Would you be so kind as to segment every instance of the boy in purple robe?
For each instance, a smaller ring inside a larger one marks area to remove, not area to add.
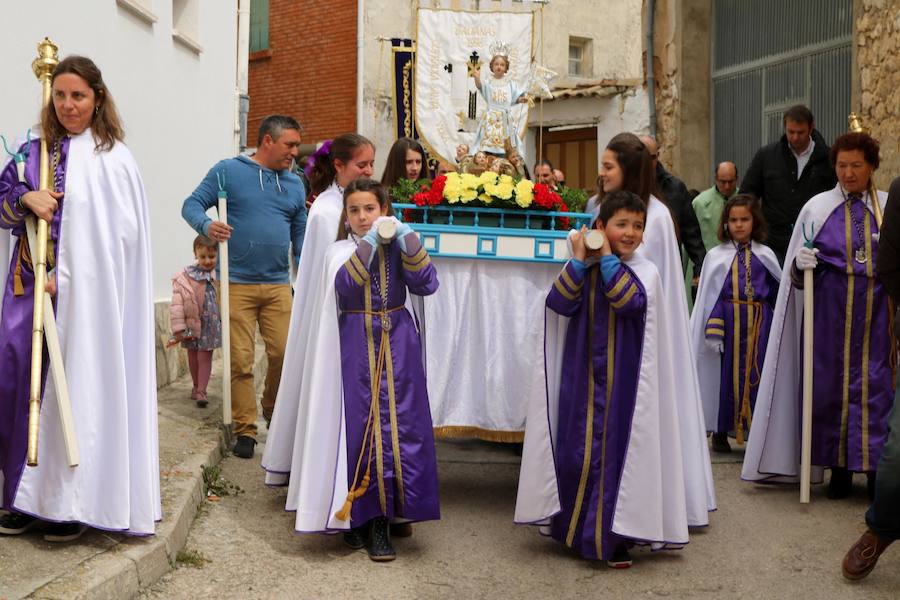
[[[826,496],[835,499],[851,495],[853,471],[868,474],[870,495],[874,488],[874,472],[887,436],[887,420],[893,401],[892,347],[888,296],[874,268],[878,247],[879,226],[874,215],[874,202],[883,206],[887,196],[882,191],[871,197],[868,184],[879,163],[879,145],[866,133],[847,133],[836,139],[830,153],[839,183],[834,189],[813,197],[802,209],[790,243],[773,320],[770,341],[759,390],[753,427],[744,460],[742,478],[753,481],[796,481],[799,474],[801,380],[802,366],[803,271],[813,270],[814,302],[813,327],[813,403],[811,459],[813,482],[821,482],[824,468],[832,469]]]
[[[697,367],[707,431],[713,431],[712,446],[715,452],[731,452],[727,436],[732,431],[739,444],[743,444],[750,425],[776,299],[781,271],[774,253],[761,243],[766,238],[766,225],[758,200],[748,195],[738,195],[728,200],[723,209],[718,228],[718,237],[723,243],[709,251],[706,257],[691,323],[692,343],[697,360]]]
[[[548,311],[546,341],[548,401],[541,415],[530,407],[516,515],[517,522],[547,525],[553,538],[590,560],[604,560],[613,568],[628,568],[632,563],[628,548],[638,541],[661,549],[687,543],[687,521],[681,458],[678,448],[677,414],[670,369],[660,368],[670,347],[660,335],[662,286],[654,265],[634,252],[642,241],[646,209],[637,194],[619,190],[604,198],[596,225],[606,238],[600,250],[589,251],[585,245],[586,228],[570,235],[574,257],[564,267],[547,296],[547,309],[568,319],[558,369],[553,342],[561,328]],[[545,477],[548,454],[554,462],[553,478]],[[660,373],[668,377],[666,386]]]
[[[431,259],[409,226],[386,214],[389,206],[384,188],[376,182],[363,179],[352,183],[344,193],[345,223],[357,248],[338,271],[334,282],[339,312],[339,330],[349,490],[343,509],[336,515],[339,520],[350,519],[351,529],[344,538],[353,547],[367,546],[370,558],[379,562],[395,558],[388,527],[389,520],[418,521],[439,519],[437,472],[433,434],[420,341],[415,321],[406,308],[407,291],[420,296],[434,294],[439,284]],[[381,238],[378,227],[383,224],[396,227],[396,238]]]

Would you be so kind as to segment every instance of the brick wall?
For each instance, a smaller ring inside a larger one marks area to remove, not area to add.
[[[249,67],[250,112],[248,122],[248,145],[255,147],[258,127],[265,116],[274,113],[292,115],[304,126],[303,143],[311,143],[356,129],[356,38],[357,0],[332,0],[325,2],[314,0],[270,0],[269,29],[269,49],[252,54]]]

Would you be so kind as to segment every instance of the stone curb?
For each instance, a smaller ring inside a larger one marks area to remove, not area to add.
[[[156,535],[144,538],[127,536],[107,550],[101,551],[32,592],[27,598],[37,600],[117,600],[135,598],[143,588],[150,586],[175,566],[177,554],[184,548],[192,525],[199,508],[205,500],[203,485],[203,468],[219,464],[231,442],[230,430],[220,425],[217,435],[189,453],[161,481],[164,509],[163,520],[157,524]],[[259,390],[263,387],[267,359],[258,344],[254,372]],[[161,436],[165,420],[184,421],[185,417],[160,406],[159,411]],[[210,384],[214,385],[220,378],[214,377]]]
[[[202,467],[218,464],[226,447],[226,431],[220,430],[217,441],[203,445],[203,449],[190,455],[177,468],[186,475],[183,479],[170,478],[169,490],[175,497],[171,507],[157,527],[156,535],[148,538],[128,538],[107,551],[100,553],[81,563],[74,571],[64,574],[33,592],[29,597],[37,600],[76,599],[119,599],[136,597],[140,589],[150,585],[174,567],[177,554],[184,546],[199,506],[205,501],[203,489]]]

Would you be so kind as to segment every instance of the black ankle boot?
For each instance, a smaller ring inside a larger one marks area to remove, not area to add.
[[[365,547],[367,542],[366,537],[366,532],[367,528],[364,526],[356,527],[344,532],[343,536],[343,540],[346,545],[355,550],[361,549]]]
[[[370,522],[370,529],[367,550],[370,559],[377,562],[384,562],[393,560],[397,557],[395,551],[390,541],[389,526],[387,517],[377,517]]]
[[[852,491],[852,479],[853,473],[845,468],[836,467],[832,467],[831,472],[831,477],[826,492],[826,496],[830,499],[844,499],[850,496]]]
[[[712,450],[717,453],[730,453],[732,450],[728,441],[728,434],[725,432],[718,432],[712,434]]]
[[[876,472],[872,471],[867,473],[867,490],[868,498],[870,502],[874,502],[876,489]]]

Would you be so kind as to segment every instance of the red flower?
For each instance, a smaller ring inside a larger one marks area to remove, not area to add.
[[[415,217],[415,210],[407,208],[403,210],[403,221],[408,223],[413,221]]]
[[[558,220],[558,226],[557,226],[559,230],[566,230],[570,229],[570,221],[568,217],[559,217]]]
[[[560,196],[554,192],[546,185],[538,183],[534,185],[534,201],[537,206],[546,210],[551,210],[561,202]]]
[[[441,196],[443,192],[446,182],[446,175],[441,175],[434,180],[431,186],[431,191]]]
[[[412,198],[413,203],[420,207],[430,204],[429,192],[423,192],[425,191],[414,194]]]

